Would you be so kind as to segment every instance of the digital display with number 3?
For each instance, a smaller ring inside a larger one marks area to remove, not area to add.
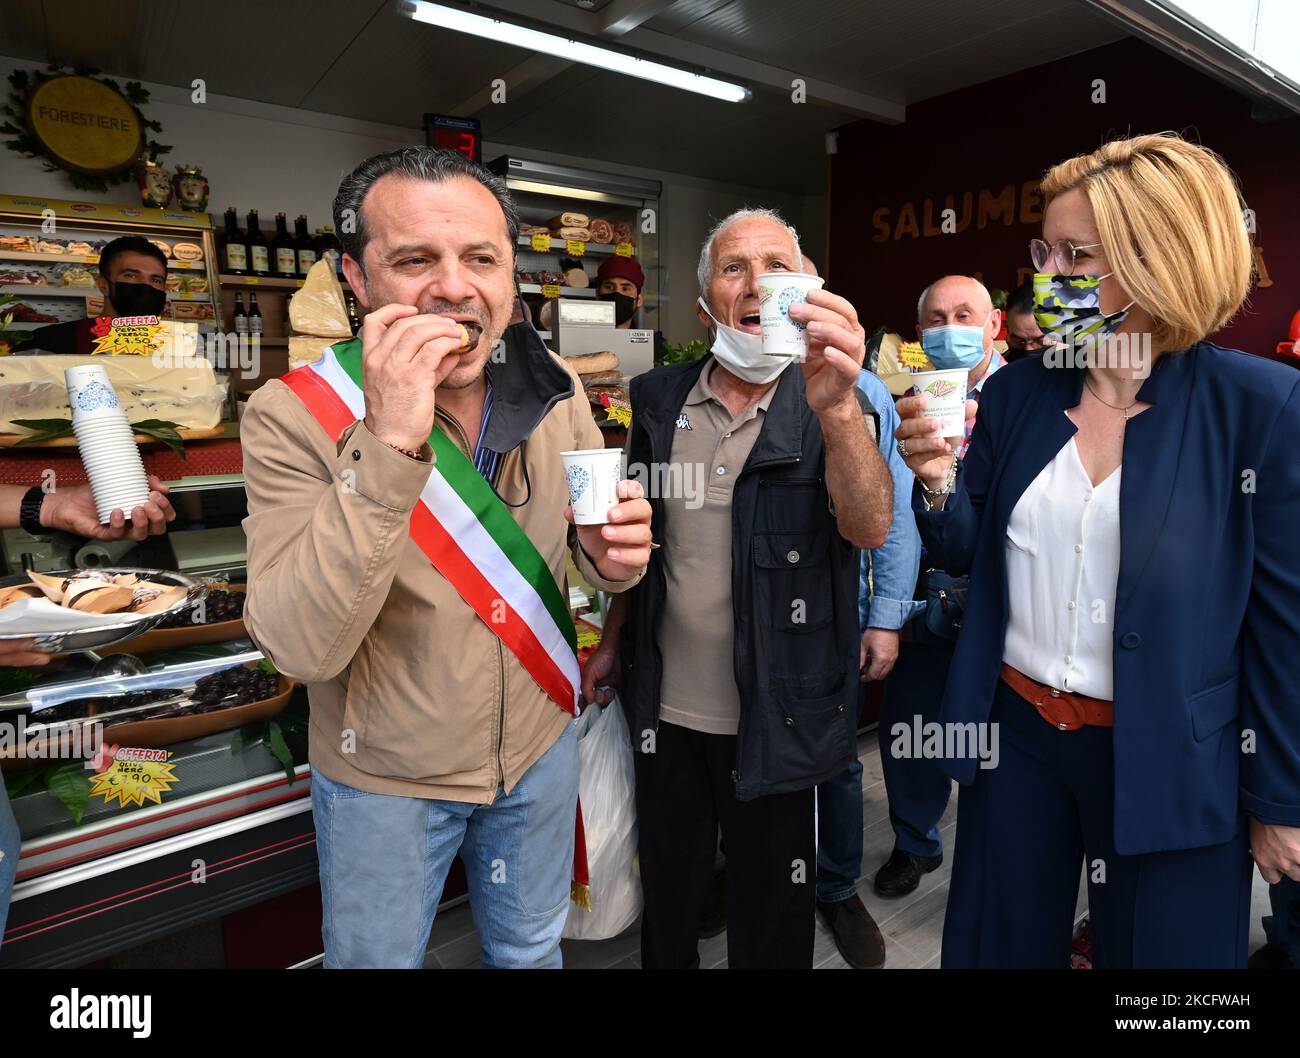
[[[481,126],[477,119],[458,118],[438,115],[426,115],[426,126],[428,141],[431,146],[458,151],[473,161],[481,161]]]

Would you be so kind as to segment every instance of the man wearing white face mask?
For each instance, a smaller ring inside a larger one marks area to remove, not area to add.
[[[895,842],[891,855],[874,877],[874,889],[884,897],[902,897],[916,890],[923,876],[941,866],[944,853],[938,825],[950,799],[951,781],[940,768],[940,762],[917,755],[894,755],[882,740],[882,764]],[[919,296],[917,331],[927,356],[936,369],[968,369],[968,397],[977,404],[982,386],[1006,361],[992,344],[1001,324],[1001,313],[993,308],[988,291],[980,281],[970,276],[948,275],[934,282]],[[896,724],[913,731],[919,716],[921,725],[938,720],[938,710],[953,652],[953,641],[933,632],[940,623],[922,612],[908,623],[899,657],[885,687],[880,725],[881,732],[892,732]],[[965,438],[959,456],[964,456],[974,424],[973,405],[968,405]],[[924,600],[928,592],[924,581],[916,594]],[[931,577],[924,556],[920,567]]]
[[[876,413],[856,387],[866,337],[849,302],[823,289],[790,308],[790,317],[807,326],[809,353],[804,364],[762,354],[757,277],[764,272],[799,271],[801,254],[794,231],[771,210],[743,210],[720,221],[705,241],[699,262],[700,319],[712,332],[711,357],[650,372],[632,381],[629,477],[640,467],[668,467],[648,488],[662,549],[654,550],[644,591],[618,604],[607,618],[601,647],[588,663],[584,691],[588,698],[621,659],[623,697],[636,756],[640,870],[643,886],[642,961],[645,968],[698,966],[698,929],[721,830],[728,859],[728,965],[735,967],[811,966],[815,929],[815,785],[844,771],[854,754],[859,687],[858,577],[860,549],[883,545],[892,519],[892,479],[875,443]],[[672,481],[703,481],[700,492],[681,496]]]

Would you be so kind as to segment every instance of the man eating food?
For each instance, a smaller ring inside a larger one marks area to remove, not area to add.
[[[311,702],[310,751],[328,967],[419,967],[451,860],[463,858],[485,965],[500,967],[557,966],[573,871],[577,770],[574,722],[578,677],[565,580],[568,555],[595,588],[619,592],[639,580],[649,559],[650,509],[638,484],[622,481],[607,524],[573,527],[561,451],[601,447],[601,437],[574,376],[525,323],[510,325],[518,215],[503,182],[457,152],[413,146],[369,159],[343,180],[333,206],[345,277],[368,312],[360,337],[330,346],[319,360],[259,389],[243,418],[249,581],[246,621],[253,637],[280,670],[307,683]]]

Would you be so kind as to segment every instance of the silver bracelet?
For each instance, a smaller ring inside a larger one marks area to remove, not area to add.
[[[955,480],[957,468],[957,458],[954,452],[954,457],[942,486],[933,490],[929,488],[923,480],[918,479],[922,492],[926,511],[932,510],[931,498],[945,497],[951,493],[955,486]]]

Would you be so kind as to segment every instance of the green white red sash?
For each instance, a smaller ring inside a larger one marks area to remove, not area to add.
[[[576,713],[580,679],[575,630],[568,606],[545,559],[469,459],[435,424],[429,439],[436,461],[411,517],[410,535],[440,573],[516,657],[546,694],[567,712]],[[321,358],[282,377],[333,440],[365,414],[360,342],[355,339],[326,348]]]

